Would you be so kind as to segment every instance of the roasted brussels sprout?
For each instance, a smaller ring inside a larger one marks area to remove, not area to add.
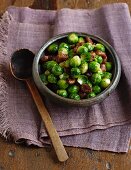
[[[47,78],[49,83],[57,83],[57,78],[52,74],[50,74],[50,76],[49,74]]]
[[[89,98],[95,97],[97,95],[93,92],[91,92],[86,96]]]
[[[47,78],[45,74],[41,74],[40,77],[42,82],[46,85],[48,84]]]
[[[78,43],[85,43],[85,39],[83,37],[79,37],[78,39]]]
[[[57,84],[60,90],[61,89],[66,89],[68,86],[68,84],[66,80],[62,79],[58,80]]]
[[[70,66],[73,67],[77,67],[81,64],[81,60],[79,56],[75,55],[77,56],[74,56],[74,57],[70,59]]]
[[[51,70],[55,65],[58,65],[56,61],[47,61],[45,64],[47,65],[45,66],[47,70]]]
[[[91,78],[92,83],[95,84],[99,84],[101,81],[101,75],[98,73],[94,73]]]
[[[76,100],[80,100],[80,96],[77,94],[74,93],[70,94],[69,98],[72,99]]]
[[[57,93],[58,95],[66,98],[68,95],[66,90],[60,89],[62,90],[57,90]]]
[[[103,61],[103,58],[100,56],[96,55],[94,61],[98,62],[100,65]]]
[[[54,67],[53,65],[52,72],[53,74],[57,76],[61,75],[63,72],[63,68],[59,65],[55,65]]]
[[[87,76],[83,75],[79,75],[77,79],[77,81],[80,85],[85,84],[89,81],[88,80]]]
[[[69,45],[67,43],[63,42],[59,45],[59,49],[62,48],[67,48],[65,49],[69,50]]]
[[[100,69],[100,64],[98,62],[94,61],[93,61],[89,63],[89,70],[94,73],[98,72]]]
[[[83,74],[87,72],[88,68],[88,63],[87,62],[83,62],[80,66],[79,69],[80,67],[81,74]]]
[[[105,48],[104,45],[103,45],[99,43],[98,42],[95,46],[95,50],[99,50],[103,52],[105,52]]]
[[[106,78],[103,78],[100,83],[101,88],[105,89],[106,88],[109,86],[111,82],[110,79]]]
[[[112,67],[112,63],[110,62],[106,62],[105,66],[106,64],[106,71],[111,71]]]
[[[79,68],[72,68],[71,71],[71,75],[75,78],[77,78],[81,73]]]
[[[78,35],[75,33],[70,33],[68,36],[68,42],[71,44],[76,44],[78,41]]]
[[[53,54],[57,52],[58,50],[58,44],[54,43],[50,45],[47,49],[49,53]]]
[[[83,45],[84,46],[88,48],[88,51],[92,51],[94,49],[94,45],[88,42]]]
[[[101,91],[101,90],[100,86],[96,85],[92,87],[92,89],[95,94],[99,94]]]
[[[80,55],[84,53],[88,53],[88,48],[84,46],[79,46],[77,50],[77,54]]]
[[[72,94],[73,93],[78,93],[79,89],[80,88],[76,85],[70,85],[68,88],[68,93]]]

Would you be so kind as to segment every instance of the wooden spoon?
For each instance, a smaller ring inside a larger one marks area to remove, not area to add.
[[[10,69],[12,74],[16,79],[21,80],[26,82],[29,89],[32,95],[32,96],[44,123],[47,131],[50,137],[54,148],[59,161],[63,162],[67,160],[68,158],[68,157],[67,153],[59,136],[54,126],[50,116],[47,110],[39,93],[34,83],[31,78],[32,76],[32,67],[34,56],[34,54],[30,51],[27,49],[21,49],[13,53],[12,57],[11,55]]]

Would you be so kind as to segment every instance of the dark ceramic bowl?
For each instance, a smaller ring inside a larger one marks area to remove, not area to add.
[[[106,48],[106,52],[109,57],[110,55],[109,59],[113,64],[113,77],[110,85],[103,91],[95,97],[93,98],[79,100],[79,101],[67,98],[62,97],[58,95],[53,92],[46,86],[44,84],[41,80],[39,74],[39,69],[38,64],[41,57],[43,57],[45,49],[51,44],[56,41],[59,41],[67,37],[69,33],[63,33],[65,34],[58,35],[52,38],[46,43],[44,44],[36,55],[34,59],[33,66],[33,77],[36,84],[36,85],[42,94],[47,98],[54,101],[55,102],[66,105],[79,106],[89,106],[98,103],[102,101],[111,94],[111,93],[116,87],[117,86],[120,79],[121,71],[121,65],[118,57],[115,51],[111,45],[101,38],[97,37],[98,36],[91,35],[84,33],[76,33],[80,36],[84,36],[83,37],[87,36],[91,38],[94,42],[99,42],[103,44]]]

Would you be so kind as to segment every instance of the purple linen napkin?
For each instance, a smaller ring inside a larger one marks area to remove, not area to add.
[[[58,11],[35,10],[28,8],[24,8],[10,7],[4,15],[0,23],[0,38],[1,42],[0,47],[0,88],[1,86],[0,95],[0,132],[4,137],[11,138],[16,142],[25,142],[29,145],[33,144],[42,147],[47,143],[49,143],[45,129],[33,100],[25,84],[14,79],[11,75],[9,69],[10,55],[16,50],[22,48],[27,48],[31,50],[35,53],[37,53],[40,47],[50,38],[54,35],[70,31],[86,32],[87,33],[97,35],[103,38],[107,41],[114,47],[118,54],[122,64],[122,74],[120,82],[115,91],[105,100],[100,104],[85,108],[79,108],[56,105],[45,99],[46,106],[51,116],[55,126],[65,146],[83,147],[98,150],[105,150],[117,152],[127,152],[129,146],[131,127],[131,110],[130,112],[131,104],[131,69],[130,65],[131,61],[131,22],[129,10],[127,4],[121,3],[119,4],[106,5],[99,9],[89,10],[84,10],[62,9]]]

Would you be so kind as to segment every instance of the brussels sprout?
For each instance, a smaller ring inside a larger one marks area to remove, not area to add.
[[[106,78],[103,78],[100,83],[101,88],[105,89],[106,88],[109,86],[111,82],[110,79]]]
[[[45,74],[41,74],[40,77],[42,82],[46,85],[48,84],[47,78]]]
[[[66,80],[60,79],[59,81],[58,79],[57,85],[58,85],[60,89],[66,89],[68,86],[68,84]]]
[[[74,57],[70,59],[70,66],[75,67],[79,66],[81,64],[81,60],[79,56],[74,56]]]
[[[79,46],[77,49],[77,54],[80,55],[84,53],[87,53],[88,52],[88,48],[84,46]]]
[[[70,85],[68,88],[68,93],[78,93],[79,89],[80,88],[76,85]]]
[[[87,84],[92,88],[92,85],[90,81],[88,79],[86,83]]]
[[[84,46],[88,48],[88,51],[92,51],[94,49],[94,45],[88,42],[83,45]]]
[[[77,78],[81,73],[79,68],[72,68],[71,71],[71,75],[75,78]]]
[[[49,72],[51,71],[47,70],[43,73],[47,76],[51,73]]]
[[[112,67],[112,63],[110,62],[106,62],[106,71],[111,71]]]
[[[55,61],[48,61],[47,60],[46,65],[47,70],[51,70],[56,64],[57,66],[57,62]]]
[[[69,58],[73,58],[71,57],[75,56],[75,53],[73,49],[71,49],[68,53]]]
[[[68,95],[66,90],[64,90],[60,89],[62,90],[57,90],[57,93],[58,95],[66,98],[67,96]]]
[[[52,72],[53,74],[57,76],[62,74],[63,72],[63,68],[59,65],[55,65],[54,67],[53,65]]]
[[[83,37],[79,37],[78,42],[79,43],[85,43],[85,39]]]
[[[103,45],[99,43],[98,42],[95,46],[95,50],[99,50],[105,52],[105,48],[104,45]]]
[[[50,74],[50,76],[49,74],[47,78],[49,83],[57,83],[57,78],[52,74]]]
[[[91,54],[89,53],[84,53],[80,55],[81,61],[82,62],[89,62],[91,58]]]
[[[97,95],[93,92],[90,92],[87,96],[87,98],[91,98],[96,96]]]
[[[86,62],[82,63],[80,66],[80,70],[82,74],[86,73],[88,69],[88,63]]]
[[[66,48],[60,48],[58,51],[58,55],[68,55],[68,49]]]
[[[88,79],[87,76],[83,75],[79,75],[77,81],[80,85],[85,84],[87,84]]]
[[[101,81],[101,75],[98,73],[94,73],[91,78],[92,83],[95,84],[99,84]]]
[[[58,50],[58,44],[54,43],[52,43],[47,49],[49,53],[53,54],[57,52]]]
[[[68,36],[68,42],[71,44],[76,44],[78,41],[78,35],[75,33],[70,33]]]
[[[92,87],[92,89],[95,94],[99,94],[101,91],[101,90],[100,86],[96,85]]]
[[[64,67],[67,68],[70,66],[70,60],[68,58],[64,63]]]
[[[105,73],[100,69],[97,73],[101,75],[101,77],[103,77],[103,73]]]
[[[61,48],[67,48],[65,49],[69,50],[69,45],[66,43],[62,42],[59,46],[59,50]]]
[[[89,69],[91,72],[95,72],[94,73],[99,71],[100,69],[100,64],[98,62],[94,61],[93,61],[89,63]]]
[[[60,79],[64,79],[64,80],[70,77],[69,76],[67,73],[64,73],[59,76]]]
[[[112,73],[108,72],[103,72],[103,74],[102,78],[106,78],[111,79],[112,77]]]
[[[98,62],[100,65],[103,61],[103,58],[101,56],[97,55],[96,54],[94,61]]]
[[[70,94],[69,98],[72,99],[76,100],[80,100],[80,96],[77,94],[74,93]]]

